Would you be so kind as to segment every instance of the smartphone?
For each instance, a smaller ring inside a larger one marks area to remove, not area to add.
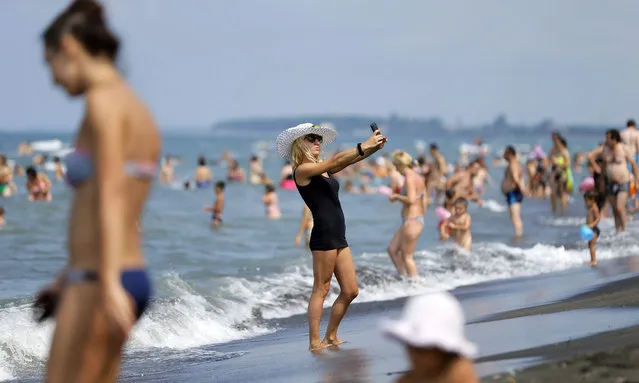
[[[376,123],[374,122],[370,124],[370,126],[373,132],[378,131],[379,129]],[[377,134],[380,134],[380,132],[377,132]]]

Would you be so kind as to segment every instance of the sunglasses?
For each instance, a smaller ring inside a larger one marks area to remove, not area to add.
[[[305,140],[309,142],[309,143],[313,143],[316,141],[321,144],[323,140],[323,137],[315,134],[309,134],[305,136]]]

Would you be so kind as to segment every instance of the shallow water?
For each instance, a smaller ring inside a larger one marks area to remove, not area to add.
[[[280,221],[267,221],[261,201],[263,188],[228,183],[224,226],[216,232],[209,227],[210,216],[201,210],[213,200],[213,190],[187,191],[156,185],[142,221],[145,248],[157,295],[151,309],[136,328],[128,348],[130,353],[144,355],[180,355],[197,359],[199,348],[269,333],[304,319],[295,315],[304,313],[312,283],[310,253],[292,245],[302,211],[302,202],[296,191],[278,191],[283,217]],[[488,186],[487,209],[472,205],[474,247],[471,257],[451,257],[445,255],[451,246],[437,243],[436,217],[430,209],[415,258],[423,278],[417,283],[408,283],[397,277],[384,250],[400,222],[399,205],[390,203],[381,195],[340,195],[347,222],[347,235],[357,266],[360,294],[356,302],[382,302],[405,296],[497,279],[535,275],[582,266],[588,257],[585,245],[579,238],[577,227],[583,223],[583,207],[580,201],[571,204],[565,218],[552,217],[548,201],[526,201],[524,207],[525,237],[516,243],[511,240],[511,228],[503,199],[495,186]],[[28,300],[65,262],[65,237],[70,191],[61,184],[55,184],[53,203],[29,203],[24,194],[0,202],[6,208],[8,225],[0,233],[0,380],[30,375],[42,367],[51,334],[51,325],[37,326],[31,322]],[[202,136],[167,136],[164,143],[165,152],[184,157],[185,164],[177,169],[180,180],[191,176],[197,154],[206,153],[216,158],[224,147],[233,150],[245,167],[255,142],[266,137],[247,138]],[[633,238],[639,230],[637,225],[631,223],[629,233],[615,236],[611,222],[603,222],[598,257],[603,260],[636,254],[639,246]],[[53,136],[0,135],[0,149],[20,163],[28,163],[29,159],[15,157],[15,148],[22,139],[53,138]],[[547,137],[511,135],[485,139],[498,149],[511,142],[547,143]],[[413,151],[413,137],[393,137],[386,151],[401,148]],[[271,153],[266,159],[266,168],[272,179],[277,177],[281,161]],[[461,139],[452,135],[448,139],[455,145],[439,142],[445,154],[454,154]],[[225,169],[215,166],[213,170],[216,180],[223,177]],[[587,148],[596,138],[572,143]],[[498,181],[502,170],[493,168],[490,173]],[[344,145],[361,141],[356,137],[349,137]],[[328,306],[335,296],[334,290],[326,301]],[[69,135],[56,135],[69,142]],[[17,178],[21,187],[25,179]]]

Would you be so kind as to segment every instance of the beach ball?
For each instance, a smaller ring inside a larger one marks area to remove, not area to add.
[[[595,185],[595,182],[593,177],[587,177],[583,179],[580,185],[580,190],[586,192],[593,189]]]
[[[584,240],[589,241],[593,239],[594,235],[594,233],[591,228],[584,224],[584,225],[581,226],[580,231],[580,235]]]

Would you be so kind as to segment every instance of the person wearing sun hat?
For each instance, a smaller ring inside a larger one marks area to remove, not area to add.
[[[401,318],[397,320],[384,320],[381,324],[382,331],[386,336],[405,344],[412,369],[398,379],[397,383],[427,382],[479,383],[472,360],[477,354],[477,347],[466,339],[464,332],[465,319],[461,306],[455,297],[447,292],[437,292],[409,298],[403,310]]]
[[[387,139],[377,130],[365,141],[326,160],[321,159],[321,150],[336,139],[338,133],[331,127],[304,123],[283,131],[276,139],[276,149],[283,158],[292,161],[294,181],[301,197],[311,211],[314,223],[310,238],[309,246],[312,253],[314,282],[308,308],[309,334],[309,349],[313,351],[342,343],[337,337],[338,327],[350,304],[358,293],[354,263],[345,235],[345,220],[338,194],[340,183],[332,176],[347,167],[368,157],[383,147]],[[334,273],[342,290],[332,306],[329,324],[323,342],[320,337],[320,325],[324,301],[330,290],[330,284]]]

